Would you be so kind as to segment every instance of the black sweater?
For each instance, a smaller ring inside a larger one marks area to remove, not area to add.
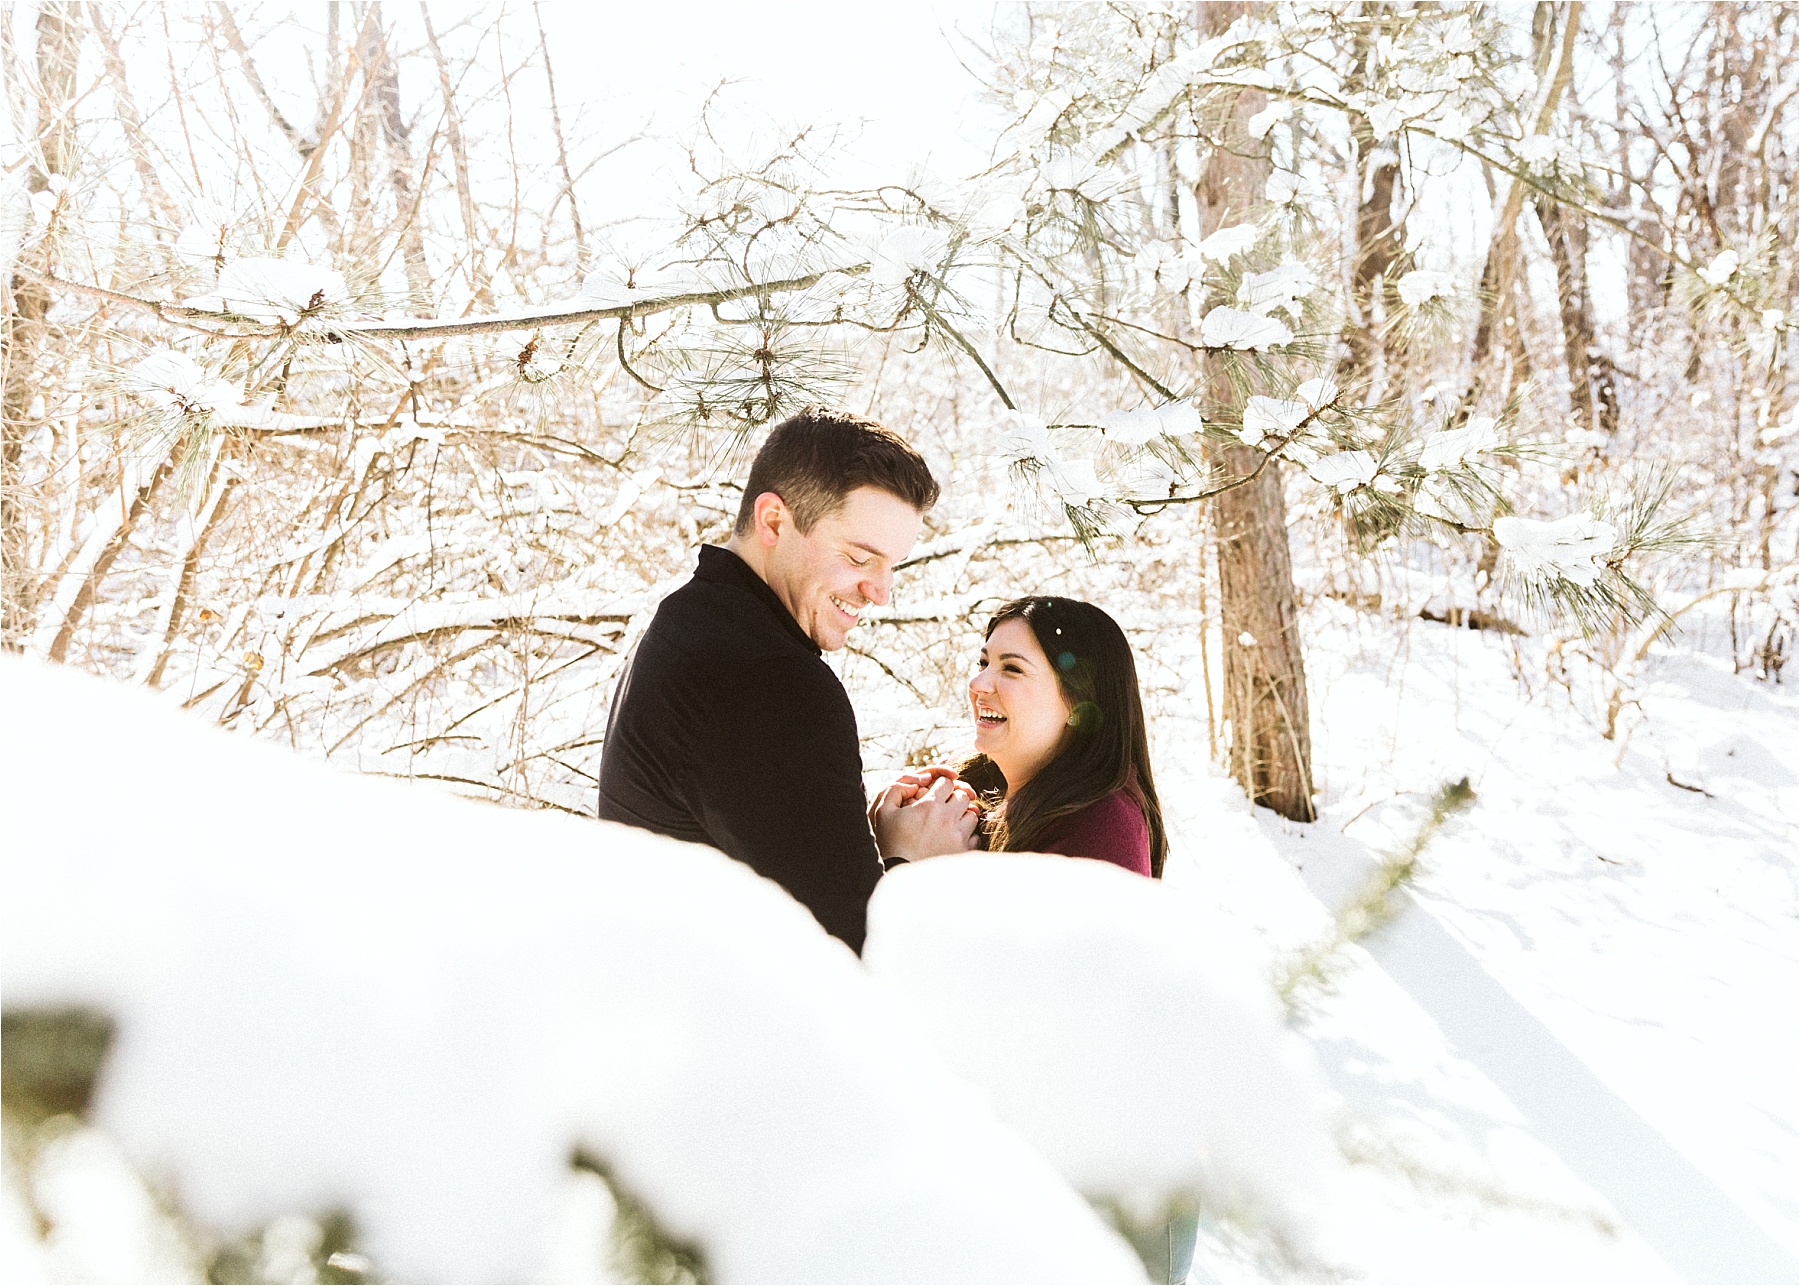
[[[883,870],[867,820],[856,722],[847,694],[821,654],[762,578],[726,548],[702,547],[693,579],[664,599],[620,678],[609,717],[600,770],[598,817],[717,848],[778,883],[811,911],[825,929],[860,952],[865,934],[866,903]]]

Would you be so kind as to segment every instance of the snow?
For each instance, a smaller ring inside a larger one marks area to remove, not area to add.
[[[1003,415],[1003,428],[997,440],[997,455],[1010,462],[1019,463],[1054,459],[1056,452],[1051,442],[1047,424],[1040,418],[1013,411]]]
[[[1570,688],[1547,682],[1542,645],[1527,644],[1522,663],[1501,635],[1433,626],[1397,627],[1325,602],[1308,617],[1310,687],[1315,695],[1315,769],[1338,803],[1312,828],[1260,814],[1255,827],[1305,886],[1300,897],[1265,888],[1256,909],[1277,934],[1304,937],[1308,901],[1334,905],[1418,818],[1406,792],[1469,774],[1476,799],[1431,845],[1398,921],[1362,949],[1307,1025],[1333,1084],[1358,1111],[1411,1120],[1416,1137],[1488,1155],[1515,1188],[1614,1210],[1625,1229],[1606,1239],[1567,1221],[1522,1220],[1506,1238],[1477,1244],[1471,1231],[1412,1222],[1405,1244],[1385,1242],[1379,1221],[1365,1229],[1362,1262],[1375,1280],[1794,1281],[1799,1237],[1794,1069],[1800,1062],[1800,953],[1794,932],[1796,824],[1800,824],[1800,749],[1793,692],[1754,681],[1709,655],[1659,649],[1631,684],[1644,718],[1617,741],[1603,739],[1581,671]],[[1690,620],[1690,640],[1723,637],[1722,620]],[[1670,774],[1711,797],[1669,784]]]
[[[1584,514],[1574,514],[1552,522],[1509,516],[1496,519],[1492,529],[1510,568],[1529,579],[1560,577],[1583,586],[1592,585],[1601,570],[1594,560],[1605,557],[1617,543],[1617,531],[1611,524]]]
[[[1375,481],[1377,465],[1374,455],[1364,450],[1350,450],[1323,456],[1308,466],[1308,473],[1316,482],[1344,494]]]
[[[205,729],[154,700],[75,673],[8,659],[0,667],[8,815],[3,926],[8,1006],[90,1003],[117,1016],[121,1031],[99,1094],[97,1121],[147,1177],[171,1181],[187,1209],[214,1229],[236,1230],[279,1214],[348,1204],[379,1272],[397,1280],[529,1280],[540,1272],[572,1145],[606,1158],[676,1235],[699,1239],[723,1281],[1143,1280],[1137,1260],[1081,1199],[906,1030],[854,958],[777,887],[712,851],[574,817],[498,810],[415,787],[339,775],[270,747]]]
[[[1179,294],[1187,289],[1204,268],[1204,261],[1196,263],[1177,247],[1158,242],[1151,242],[1141,248],[1140,253],[1151,266],[1152,277],[1161,288],[1171,293]]]
[[[1418,307],[1432,300],[1442,298],[1453,298],[1457,292],[1457,282],[1454,274],[1444,271],[1425,269],[1415,269],[1402,275],[1396,284],[1396,289],[1402,300],[1409,307]]]
[[[1295,260],[1290,260],[1269,271],[1245,275],[1236,298],[1246,311],[1259,315],[1266,315],[1275,308],[1282,308],[1297,318],[1301,310],[1299,303],[1318,286],[1317,274],[1311,267]]]
[[[1340,390],[1334,378],[1328,375],[1310,379],[1301,383],[1295,390],[1295,398],[1306,405],[1309,409],[1316,412],[1329,406],[1337,399]]]
[[[1259,446],[1267,437],[1284,437],[1292,433],[1314,410],[1305,400],[1284,400],[1261,395],[1252,395],[1247,399],[1238,436],[1247,446]]]
[[[120,1283],[185,1282],[200,1280],[194,1251],[163,1216],[156,1199],[110,1137],[96,1129],[76,1126],[62,1132],[45,1144],[32,1169],[32,1202],[50,1226],[41,1249],[43,1280]]]
[[[1288,327],[1276,319],[1228,307],[1215,307],[1206,314],[1201,323],[1203,343],[1210,347],[1258,351],[1287,344],[1293,341],[1293,333]]]
[[[1734,250],[1727,249],[1718,254],[1705,266],[1696,270],[1698,276],[1709,285],[1720,288],[1738,271],[1741,261],[1739,254]]]
[[[206,263],[217,264],[227,256],[231,236],[237,221],[231,210],[214,202],[202,200],[193,204],[189,220],[176,240],[174,247],[176,254]]]
[[[1272,206],[1285,207],[1294,203],[1301,191],[1303,182],[1300,176],[1292,171],[1278,170],[1271,175],[1265,186],[1265,198]]]
[[[46,177],[44,187],[30,196],[29,205],[33,220],[39,226],[47,228],[65,213],[73,203],[74,191],[70,180],[63,174],[51,174]]]
[[[936,275],[949,251],[949,239],[946,233],[934,228],[914,225],[896,229],[883,239],[874,252],[870,277],[878,284],[893,287],[902,286],[917,274]]]
[[[1377,864],[1414,832],[1423,794],[1466,773],[1476,797],[1430,844],[1393,925],[1347,951],[1330,987],[1303,1005],[1298,1023],[1344,1103],[1343,1129],[1360,1153],[1394,1159],[1355,1163],[1334,1220],[1318,1227],[1318,1251],[1362,1280],[1416,1282],[1795,1280],[1800,1230],[1793,1075],[1800,1058],[1800,946],[1793,931],[1800,764],[1795,697],[1709,657],[1658,650],[1631,688],[1647,715],[1623,744],[1602,738],[1585,685],[1546,684],[1544,643],[1369,614],[1321,596],[1303,613],[1322,821],[1302,826],[1253,808],[1208,759],[1204,723],[1170,715],[1205,708],[1194,643],[1160,661],[1183,672],[1182,702],[1153,720],[1153,755],[1172,839],[1166,883],[1201,898],[1278,952],[1316,941]],[[1216,1280],[1269,1280],[1241,1258],[1203,1237]],[[1406,571],[1379,583],[1398,604]],[[1677,780],[1705,786],[1712,798],[1667,784],[1670,765]],[[1692,627],[1722,638],[1722,620]]]
[[[1202,423],[1199,411],[1190,401],[1183,399],[1156,406],[1108,415],[1101,423],[1108,438],[1128,446],[1141,446],[1159,437],[1177,438],[1201,432]]]
[[[1520,160],[1531,170],[1544,170],[1554,163],[1557,153],[1555,141],[1547,135],[1533,134],[1521,140],[1517,146],[1517,152]]]
[[[1341,1175],[1325,1119],[1329,1095],[1309,1053],[1287,1030],[1269,980],[1267,953],[1251,936],[1189,894],[1105,863],[1032,855],[984,853],[918,864],[881,883],[871,903],[866,963],[877,980],[903,998],[913,1019],[951,1066],[985,1093],[995,1112],[1037,1147],[1078,1190],[1151,1216],[1174,1197],[1200,1191],[1216,1206],[1247,1208],[1302,1238]]]
[[[1095,461],[1090,458],[1060,456],[1048,460],[1041,476],[1047,483],[1058,502],[1071,508],[1080,508],[1091,505],[1106,494],[1106,488],[1097,475]]]
[[[1259,235],[1257,228],[1250,224],[1237,224],[1217,230],[1199,242],[1195,247],[1195,253],[1203,259],[1223,265],[1229,262],[1232,257],[1246,253],[1255,245]]]
[[[263,323],[291,328],[309,320],[341,311],[349,302],[348,290],[342,272],[295,259],[254,257],[232,261],[221,270],[214,293],[184,301],[188,307],[239,314]]]
[[[1442,472],[1458,468],[1473,456],[1497,446],[1496,422],[1492,417],[1472,416],[1461,428],[1438,431],[1427,436],[1420,452],[1419,463],[1428,473]]]
[[[216,377],[187,354],[178,350],[163,348],[151,351],[131,366],[129,383],[135,392],[162,410],[182,415],[203,416],[245,411],[241,388]]]
[[[1284,100],[1280,100],[1253,114],[1246,123],[1246,132],[1251,139],[1264,140],[1274,127],[1294,114],[1294,106]]]

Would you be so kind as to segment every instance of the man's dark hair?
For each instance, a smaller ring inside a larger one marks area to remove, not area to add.
[[[923,514],[939,500],[940,488],[923,459],[898,435],[867,418],[819,406],[808,406],[773,428],[752,462],[734,532],[743,536],[753,527],[755,501],[762,493],[773,492],[784,501],[802,535],[843,504],[847,494],[863,486],[886,491]]]

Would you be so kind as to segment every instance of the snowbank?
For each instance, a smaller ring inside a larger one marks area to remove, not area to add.
[[[1172,1198],[1194,1194],[1215,1210],[1240,1212],[1305,1241],[1341,1170],[1326,1129],[1327,1090],[1308,1050],[1286,1030],[1266,969],[1267,951],[1196,898],[1108,864],[1026,854],[978,854],[901,867],[881,883],[871,904],[865,960],[877,979],[904,999],[912,1016],[954,1069],[985,1091],[996,1113],[1039,1149],[1077,1189],[1149,1218]]]
[[[700,1242],[718,1279],[736,1281],[1143,1280],[1140,1264],[1079,1197],[897,1022],[857,961],[778,888],[715,852],[570,817],[505,811],[390,782],[341,776],[272,748],[208,730],[156,702],[84,676],[9,659],[0,662],[7,732],[0,771],[8,795],[3,938],[7,1006],[91,1003],[116,1017],[120,1034],[100,1087],[97,1118],[148,1176],[170,1180],[190,1213],[227,1232],[284,1212],[350,1206],[378,1271],[391,1280],[527,1280],[546,1271],[547,1223],[575,1145],[606,1158],[675,1235]],[[934,879],[924,870],[888,902],[889,920]],[[904,935],[889,925],[889,961],[901,959]]]

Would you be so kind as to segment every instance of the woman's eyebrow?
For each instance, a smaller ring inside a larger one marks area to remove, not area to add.
[[[1021,654],[1013,653],[1001,653],[999,659],[1004,660],[1011,660],[1023,662],[1030,664],[1030,659]]]

